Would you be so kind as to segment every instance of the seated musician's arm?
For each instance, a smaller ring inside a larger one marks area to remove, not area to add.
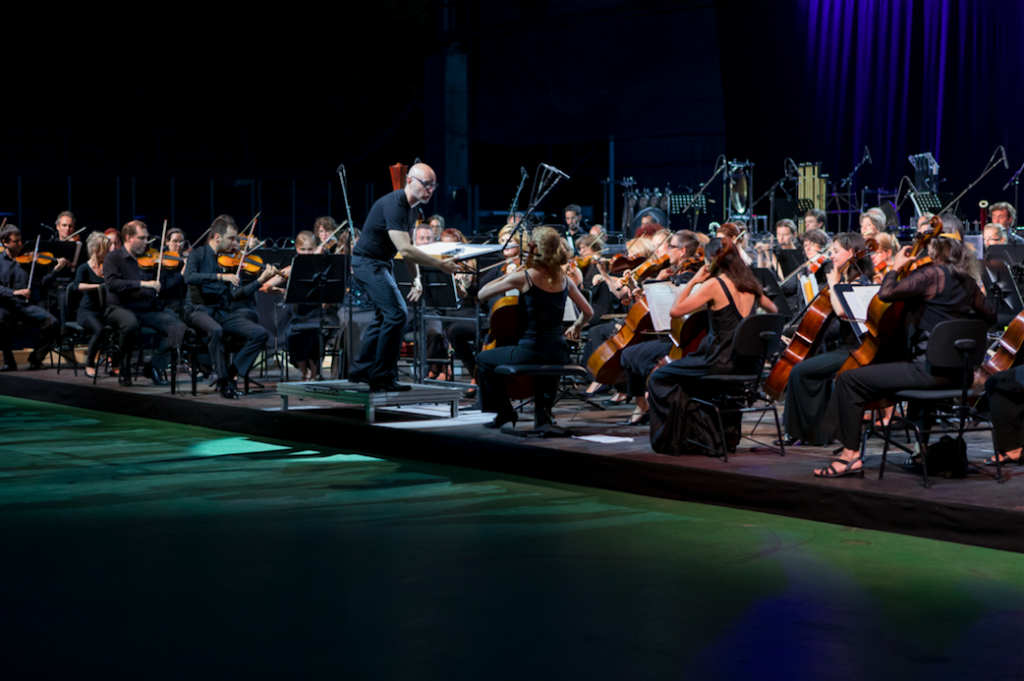
[[[478,299],[482,302],[501,295],[510,290],[515,289],[521,292],[525,291],[527,283],[524,269],[497,278],[489,282],[481,288],[478,294]]]
[[[720,281],[717,286],[701,286],[694,294],[693,289],[696,285],[705,281],[704,269],[688,282],[685,288],[680,292],[671,309],[670,314],[672,318],[679,318],[696,311],[702,307],[711,303],[715,298],[716,293],[722,290]]]
[[[942,290],[942,270],[938,267],[932,266],[922,268],[912,272],[901,281],[897,281],[898,274],[895,268],[888,273],[883,278],[877,297],[883,302],[889,303],[916,297],[932,298]]]
[[[757,302],[757,303],[762,309],[771,314],[774,314],[778,312],[778,308],[770,298],[766,294],[762,293]]]
[[[207,258],[211,257],[212,250],[204,247],[204,250],[196,249],[189,257],[186,262],[184,273],[184,280],[187,285],[196,285],[205,282],[213,282],[221,280],[219,271],[209,272],[201,272],[200,266]]]
[[[122,270],[124,264],[122,258],[116,258],[108,257],[104,264],[104,278],[108,291],[117,294],[130,291],[137,291],[143,288],[141,280],[130,280],[125,278],[125,274]]]

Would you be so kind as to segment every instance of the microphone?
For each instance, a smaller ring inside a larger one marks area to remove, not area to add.
[[[1002,157],[1004,168],[1004,169],[1008,169],[1008,163],[1007,154],[1005,149],[1001,144],[999,148],[1003,151],[1003,153]]]
[[[44,223],[40,223],[43,228],[47,229],[56,234],[57,232],[55,228],[51,226]]]
[[[873,164],[873,162],[870,153],[869,149],[865,144],[864,151],[864,158],[869,164]]]

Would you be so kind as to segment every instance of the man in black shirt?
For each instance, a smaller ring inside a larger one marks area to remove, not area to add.
[[[186,303],[188,325],[203,331],[218,378],[218,388],[224,398],[235,399],[239,396],[234,380],[237,375],[247,375],[270,335],[261,325],[251,320],[245,310],[232,311],[232,303],[253,294],[262,284],[276,275],[277,269],[269,264],[257,279],[241,287],[238,274],[220,272],[217,257],[237,246],[237,229],[229,216],[219,216],[212,224],[206,244],[194,250],[187,260],[184,277],[190,291]],[[222,336],[225,331],[245,339],[245,345],[236,355],[230,367],[226,365]]]
[[[393,275],[394,257],[400,252],[413,280],[413,288],[409,295],[410,301],[418,300],[422,292],[418,265],[437,267],[450,275],[459,269],[455,261],[442,261],[426,254],[412,244],[410,235],[415,222],[414,208],[429,201],[437,185],[435,172],[425,164],[416,164],[408,171],[405,188],[385,195],[372,206],[353,252],[353,274],[366,292],[374,308],[374,320],[364,334],[359,355],[351,365],[350,380],[369,384],[372,391],[393,391],[411,389],[397,382],[397,361],[400,353],[402,337],[407,318],[407,308]]]
[[[121,356],[120,380],[123,385],[131,385],[131,357],[139,329],[143,326],[156,330],[162,337],[160,345],[142,371],[155,385],[166,385],[167,381],[160,375],[169,366],[171,350],[180,348],[186,329],[185,324],[164,309],[164,302],[158,298],[162,285],[170,289],[181,281],[181,274],[170,275],[163,270],[160,282],[154,278],[156,273],[143,272],[136,259],[146,252],[149,237],[147,225],[134,219],[123,226],[121,234],[124,246],[110,253],[104,261],[104,278],[107,291],[107,303],[106,322],[118,331]]]
[[[12,324],[17,321],[39,327],[41,331],[37,346],[29,357],[30,369],[40,369],[45,356],[60,330],[58,320],[44,308],[30,303],[31,293],[28,270],[14,260],[24,249],[21,233],[18,227],[8,223],[0,233],[0,241],[6,250],[0,254],[0,343],[2,347],[3,361],[0,371],[13,371],[17,369],[12,347],[13,333]],[[68,262],[62,257],[56,263],[52,270],[42,278],[41,285],[45,287]]]

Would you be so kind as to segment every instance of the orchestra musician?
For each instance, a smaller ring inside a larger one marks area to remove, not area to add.
[[[80,236],[75,234],[76,221],[72,212],[68,211],[63,211],[58,216],[55,222],[55,226],[57,234],[57,241],[81,241]]]
[[[56,317],[44,308],[32,303],[32,284],[29,280],[30,272],[15,259],[25,251],[20,229],[12,223],[7,223],[0,232],[0,243],[5,248],[0,255],[0,346],[4,357],[0,372],[15,371],[17,366],[13,351],[14,323],[20,322],[40,329],[40,335],[36,345],[29,357],[29,370],[43,369],[43,361],[60,332],[60,324]],[[67,265],[67,260],[61,257],[46,275],[42,277],[37,286],[44,288],[50,284],[57,273]]]
[[[418,213],[417,207],[428,202],[437,186],[436,174],[427,164],[418,163],[408,170],[405,187],[381,197],[373,205],[364,224],[362,235],[355,247],[352,263],[354,275],[365,290],[375,310],[375,319],[366,332],[359,355],[351,366],[350,380],[369,384],[371,391],[407,390],[412,387],[397,382],[397,365],[408,308],[399,291],[393,272],[395,254],[400,252],[413,280],[413,286],[408,299],[415,302],[423,292],[417,265],[434,266],[449,274],[455,273],[460,266],[453,260],[441,260],[431,257],[413,245],[410,234]]]
[[[1024,364],[1014,368],[996,373],[989,377],[985,384],[985,393],[989,404],[992,426],[992,436],[995,455],[985,461],[985,465],[995,465],[997,461],[1001,465],[1013,464],[1020,465],[1024,464],[1024,459],[1021,455],[1024,444]]]
[[[222,272],[217,257],[237,247],[238,232],[233,220],[226,216],[219,216],[211,225],[205,245],[191,252],[185,267],[184,280],[190,289],[186,303],[186,319],[190,327],[203,331],[212,362],[218,378],[217,386],[222,398],[236,399],[240,396],[234,382],[237,376],[246,376],[269,338],[269,332],[255,321],[244,311],[232,309],[232,302],[252,295],[278,272],[275,266],[269,264],[254,281],[242,285],[238,274]],[[244,346],[237,352],[231,365],[227,365],[223,344],[224,331],[244,339]]]
[[[442,234],[446,231],[445,226],[445,219],[440,215],[434,214],[427,219],[427,223],[433,232],[435,241],[440,241]]]
[[[105,233],[93,232],[87,239],[88,260],[77,268],[75,278],[69,286],[69,290],[77,292],[81,294],[77,307],[76,316],[77,323],[90,333],[86,358],[85,374],[89,377],[96,377],[96,361],[105,326],[103,319],[104,312],[100,304],[100,289],[104,282],[103,263],[110,250],[110,241]]]
[[[566,235],[570,244],[570,249],[574,248],[575,239],[581,234],[581,216],[582,210],[580,206],[576,204],[569,204],[564,210],[564,216],[566,228]]]
[[[875,283],[880,283],[883,276],[892,266],[896,254],[900,249],[900,245],[897,239],[893,235],[886,233],[880,233],[876,238],[877,248],[875,252],[871,254],[872,261],[875,271]]]
[[[828,329],[822,329],[824,351],[812,357],[807,357],[793,366],[788,378],[783,420],[786,434],[783,441],[786,446],[797,445],[822,446],[832,440],[821,428],[834,376],[858,344],[858,337],[851,323],[845,319],[845,313],[835,289],[836,284],[870,285],[873,281],[873,263],[867,252],[865,240],[861,234],[851,232],[837,235],[831,243],[831,265],[826,272],[831,308],[836,316]],[[866,254],[859,259],[854,258],[858,251]],[[849,262],[841,277],[838,273]]]
[[[826,228],[827,217],[825,212],[819,209],[813,208],[807,211],[804,216],[804,222],[805,232],[816,229],[824,231]]]
[[[114,228],[109,228],[103,232],[108,238],[110,245],[110,251],[114,251],[123,247],[123,243],[120,231]]]
[[[121,234],[124,246],[107,254],[103,267],[107,296],[106,323],[118,331],[118,343],[121,360],[119,379],[122,385],[132,386],[130,366],[133,349],[142,325],[155,330],[161,337],[160,345],[143,369],[143,374],[157,385],[168,385],[163,375],[170,363],[171,352],[179,350],[187,328],[176,316],[165,311],[159,293],[163,285],[174,286],[182,275],[162,271],[160,280],[155,279],[155,274],[141,270],[137,259],[146,252],[149,238],[148,228],[143,221],[133,220],[125,224]]]
[[[1007,202],[999,202],[989,206],[990,221],[1003,227],[1008,233],[1013,234],[1016,221],[1017,214],[1013,205]]]
[[[859,221],[860,233],[865,239],[872,238],[877,239],[879,234],[885,233],[886,221],[886,217],[883,211],[879,208],[870,208],[859,216]]]
[[[796,250],[797,246],[796,231],[796,226],[791,219],[783,219],[776,222],[775,230],[776,244],[772,246],[763,242],[756,245],[755,249],[757,256],[757,266],[772,269],[782,279],[784,275],[778,262],[777,251],[784,250]]]
[[[667,356],[674,346],[671,339],[643,341],[624,349],[620,359],[621,366],[626,371],[627,399],[635,398],[636,408],[629,421],[623,425],[645,425],[649,418],[649,408],[646,398],[646,379],[656,367],[661,359]],[[695,257],[700,244],[693,232],[681,230],[674,233],[670,240],[668,248],[670,267],[656,275],[659,280],[669,279],[674,285],[685,285],[693,278],[694,273],[690,271],[678,271],[677,268],[685,261]]]
[[[509,422],[514,425],[517,417],[506,392],[505,378],[494,373],[495,367],[505,364],[566,364],[569,360],[566,339],[578,339],[580,331],[593,314],[590,306],[577,287],[561,270],[567,259],[556,230],[549,227],[538,227],[532,235],[537,248],[531,268],[506,274],[482,287],[478,295],[483,302],[513,289],[520,291],[520,303],[525,305],[529,321],[525,335],[516,345],[498,348],[480,353],[477,358],[480,381],[481,408],[483,412],[496,414],[495,419],[486,426],[496,429]],[[559,378],[536,378],[535,380],[536,394],[537,424],[543,426],[552,422],[551,412]],[[576,321],[563,333],[563,319],[567,295],[580,311]]]
[[[181,318],[185,317],[184,305],[188,290],[183,277],[179,280],[175,279],[177,285],[170,287],[163,287],[160,292],[161,299],[165,301],[166,306]],[[176,228],[167,229],[164,252],[173,252],[184,258],[186,250],[186,238],[183,230]]]
[[[333,217],[329,216],[323,216],[316,219],[314,223],[313,232],[316,237],[318,252],[336,253],[341,245],[341,239],[337,238],[342,234],[335,235],[333,243],[328,243],[337,228],[337,224]],[[296,250],[299,246],[296,242]]]
[[[705,264],[680,293],[672,307],[671,316],[677,318],[690,314],[707,305],[711,340],[706,342],[704,354],[688,356],[655,370],[648,380],[648,400],[650,408],[650,437],[652,448],[658,453],[679,454],[686,450],[687,428],[687,406],[691,396],[701,397],[700,378],[706,375],[738,372],[747,373],[751,367],[733,366],[733,342],[736,329],[742,319],[753,313],[756,305],[773,314],[778,309],[764,293],[752,270],[743,260],[731,240],[716,238],[705,247]],[[711,269],[715,262],[714,277]]]
[[[883,279],[878,297],[883,302],[903,301],[906,307],[905,321],[908,332],[907,361],[870,365],[842,372],[838,375],[826,413],[824,432],[833,434],[843,447],[840,458],[826,468],[813,471],[817,477],[863,476],[864,464],[860,454],[862,420],[866,406],[904,389],[957,388],[963,379],[959,368],[949,372],[930,369],[925,360],[928,337],[937,324],[943,321],[979,316],[990,325],[996,321],[996,313],[977,285],[977,259],[963,244],[958,233],[945,231],[929,241],[927,250],[933,264],[915,270],[898,282],[898,271],[910,261],[908,245],[896,255],[894,267]]]
[[[417,246],[421,246],[428,245],[435,242],[434,230],[427,224],[422,223],[416,226],[414,234],[414,244]]]

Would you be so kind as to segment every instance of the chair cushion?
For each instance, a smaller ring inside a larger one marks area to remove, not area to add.
[[[495,374],[504,375],[560,376],[567,375],[583,376],[587,375],[587,370],[581,366],[575,365],[548,365],[522,364],[520,365],[500,365],[495,368]]]
[[[895,393],[895,397],[902,401],[940,401],[956,399],[961,397],[963,392],[962,389],[946,389],[942,390],[903,390]],[[983,392],[969,390],[967,394],[970,397],[980,397]]]

